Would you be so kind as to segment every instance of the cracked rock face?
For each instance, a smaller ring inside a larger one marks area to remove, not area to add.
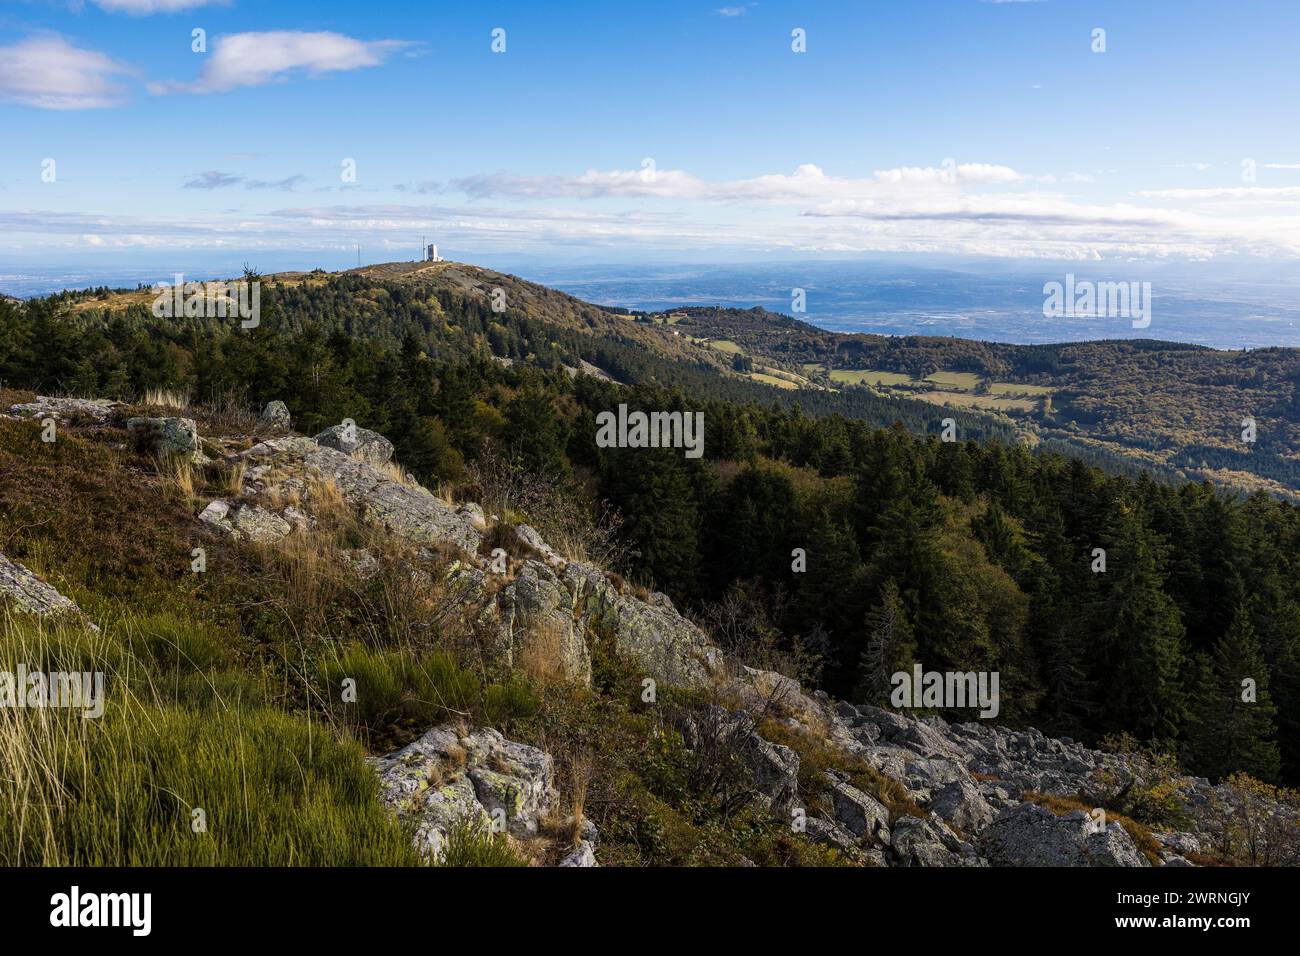
[[[308,471],[336,483],[345,501],[394,534],[419,544],[453,544],[470,553],[477,552],[482,536],[470,513],[453,507],[422,487],[396,481],[369,463],[306,438],[291,437],[265,441],[249,449],[244,456],[251,466],[280,466],[297,473]]]
[[[1044,808],[1026,802],[1005,811],[982,834],[981,845],[991,864],[1018,866],[1148,866],[1146,860],[1121,825],[1112,821],[1102,829],[1082,809],[1060,816]]]
[[[293,525],[283,517],[253,504],[244,503],[233,507],[223,500],[217,500],[210,503],[198,516],[201,520],[235,537],[261,543],[272,543],[283,538],[293,530]]]
[[[394,452],[394,446],[388,439],[373,431],[355,426],[335,425],[317,435],[314,440],[321,446],[339,451],[358,460],[377,467],[386,463],[391,459]]]
[[[370,759],[378,775],[383,801],[402,819],[415,823],[415,848],[428,859],[435,862],[445,850],[448,833],[458,820],[466,818],[523,839],[537,836],[543,818],[557,802],[552,757],[542,750],[509,740],[491,728],[477,728],[462,736],[454,725],[434,727],[413,743],[389,754]],[[567,866],[594,866],[595,827],[588,822],[579,846],[560,864]]]

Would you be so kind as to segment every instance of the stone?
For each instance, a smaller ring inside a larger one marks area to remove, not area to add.
[[[0,554],[0,599],[5,599],[19,611],[41,617],[53,618],[63,616],[71,617],[85,621],[84,615],[76,604],[22,565]]]
[[[972,845],[962,840],[936,817],[926,819],[904,814],[895,821],[891,836],[891,846],[901,866],[941,867],[962,866],[987,866],[988,862],[980,857]]]
[[[508,740],[493,728],[476,728],[463,737],[452,724],[435,727],[409,745],[382,757],[369,758],[379,778],[381,798],[399,819],[414,824],[415,848],[430,861],[436,861],[444,849],[448,832],[457,821],[466,818],[490,824],[499,819],[513,836],[524,838],[538,834],[542,818],[549,812],[556,798],[552,757],[542,750]]]
[[[127,430],[142,447],[163,458],[181,458],[196,464],[204,464],[210,460],[203,450],[194,419],[175,417],[156,418],[150,417],[132,417],[127,420]]]
[[[525,654],[533,654],[533,661],[556,669],[564,679],[588,685],[591,679],[591,655],[583,635],[581,625],[575,620],[573,596],[548,565],[538,561],[530,560],[525,562],[516,578],[502,588],[497,598],[502,639],[510,664],[518,664]]]
[[[301,474],[304,470],[336,484],[343,499],[371,520],[397,535],[417,544],[454,546],[472,554],[477,552],[483,535],[469,517],[423,487],[401,483],[368,463],[306,438],[289,437],[266,440],[244,452],[244,460],[253,466],[280,466],[286,471]],[[269,467],[262,475],[267,476],[272,472]]]
[[[257,424],[259,430],[270,431],[290,431],[292,426],[292,420],[287,406],[281,401],[274,400],[267,403],[260,415]]]
[[[527,524],[521,524],[515,527],[516,539],[536,554],[548,565],[552,567],[558,567],[567,562],[547,544],[536,530]]]
[[[884,843],[890,843],[889,810],[873,797],[864,793],[846,782],[837,781],[832,776],[829,794],[835,821],[858,838],[876,839]]]
[[[996,812],[989,804],[971,778],[963,776],[935,791],[929,807],[947,822],[966,833],[977,833],[989,825],[996,816]]]
[[[65,421],[81,417],[103,422],[118,409],[126,407],[123,403],[105,399],[85,399],[38,396],[33,402],[16,404],[9,407],[9,414],[21,417],[33,417],[39,419],[50,417]]]
[[[1060,816],[1028,801],[1002,812],[982,834],[980,844],[992,865],[1023,866],[1144,866],[1149,865],[1126,832],[1118,823],[1109,822],[1103,830],[1098,830],[1088,814],[1080,809]]]
[[[224,500],[217,499],[209,503],[198,516],[201,520],[236,538],[261,543],[274,543],[292,532],[294,526],[283,517],[253,504],[244,503],[233,506]]]
[[[598,866],[592,843],[582,839],[577,847],[568,854],[558,863],[558,867],[580,867],[585,868]]]
[[[859,849],[858,838],[852,833],[838,824],[819,817],[808,817],[805,822],[805,833],[808,839],[816,843],[828,846],[847,854],[852,854]]]
[[[390,441],[376,432],[353,425],[335,425],[315,436],[314,441],[321,446],[338,451],[367,464],[377,467],[386,464],[392,457],[395,448]]]

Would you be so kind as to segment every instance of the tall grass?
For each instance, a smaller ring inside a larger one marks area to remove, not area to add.
[[[226,695],[229,674],[196,666],[217,661],[199,640],[166,644],[140,626],[126,641],[66,625],[50,626],[5,615],[0,621],[0,670],[93,671],[105,673],[105,709],[101,719],[87,719],[79,709],[0,707],[0,865],[412,865],[418,862],[408,835],[379,802],[376,783],[359,744],[327,722]],[[192,665],[193,687],[207,688],[201,706],[168,692],[157,661],[171,651]]]

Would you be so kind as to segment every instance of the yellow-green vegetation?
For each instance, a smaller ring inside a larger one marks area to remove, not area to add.
[[[926,376],[925,381],[933,383],[946,391],[972,391],[980,384],[980,376],[973,373],[940,371]]]
[[[1053,387],[1020,383],[1000,382],[994,382],[989,384],[989,392],[995,395],[1021,397],[1038,397],[1052,394],[1055,390]]]
[[[417,863],[408,837],[379,803],[374,775],[365,764],[361,747],[327,724],[262,701],[273,689],[255,676],[223,667],[217,638],[193,622],[182,640],[169,645],[168,634],[177,634],[177,621],[121,620],[98,636],[72,624],[49,626],[7,615],[0,623],[0,669],[104,673],[104,708],[98,720],[71,708],[0,709],[0,752],[7,771],[0,778],[0,862],[4,865],[408,865]]]
[[[743,350],[740,346],[731,341],[723,339],[708,340],[710,347],[728,354],[742,354]]]
[[[1007,398],[961,392],[937,391],[929,391],[916,394],[912,397],[939,405],[946,405],[963,408],[973,408],[989,410],[1028,412],[1037,407],[1037,401],[1021,398]]]
[[[785,389],[798,389],[800,386],[798,382],[766,372],[753,372],[748,376],[751,380]]]
[[[831,381],[853,385],[866,384],[876,386],[890,386],[911,384],[915,380],[908,374],[874,370],[833,369],[830,373]]]

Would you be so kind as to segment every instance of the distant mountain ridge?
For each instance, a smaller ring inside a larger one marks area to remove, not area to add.
[[[950,417],[960,438],[996,438],[1052,447],[1115,467],[1138,466],[1173,479],[1211,480],[1248,489],[1294,494],[1300,481],[1300,349],[1270,348],[1238,353],[1148,339],[1041,345],[1010,345],[965,339],[833,332],[762,308],[693,307],[638,313],[595,305],[543,285],[472,264],[445,261],[372,264],[341,273],[299,272],[264,276],[276,315],[298,328],[309,321],[351,335],[386,338],[397,344],[412,333],[433,353],[488,356],[552,368],[599,370],[619,383],[658,383],[697,395],[800,406],[813,415],[838,413],[883,425],[899,419],[915,430],[939,434]],[[64,293],[45,301],[89,322],[127,310],[149,325],[150,291]]]

